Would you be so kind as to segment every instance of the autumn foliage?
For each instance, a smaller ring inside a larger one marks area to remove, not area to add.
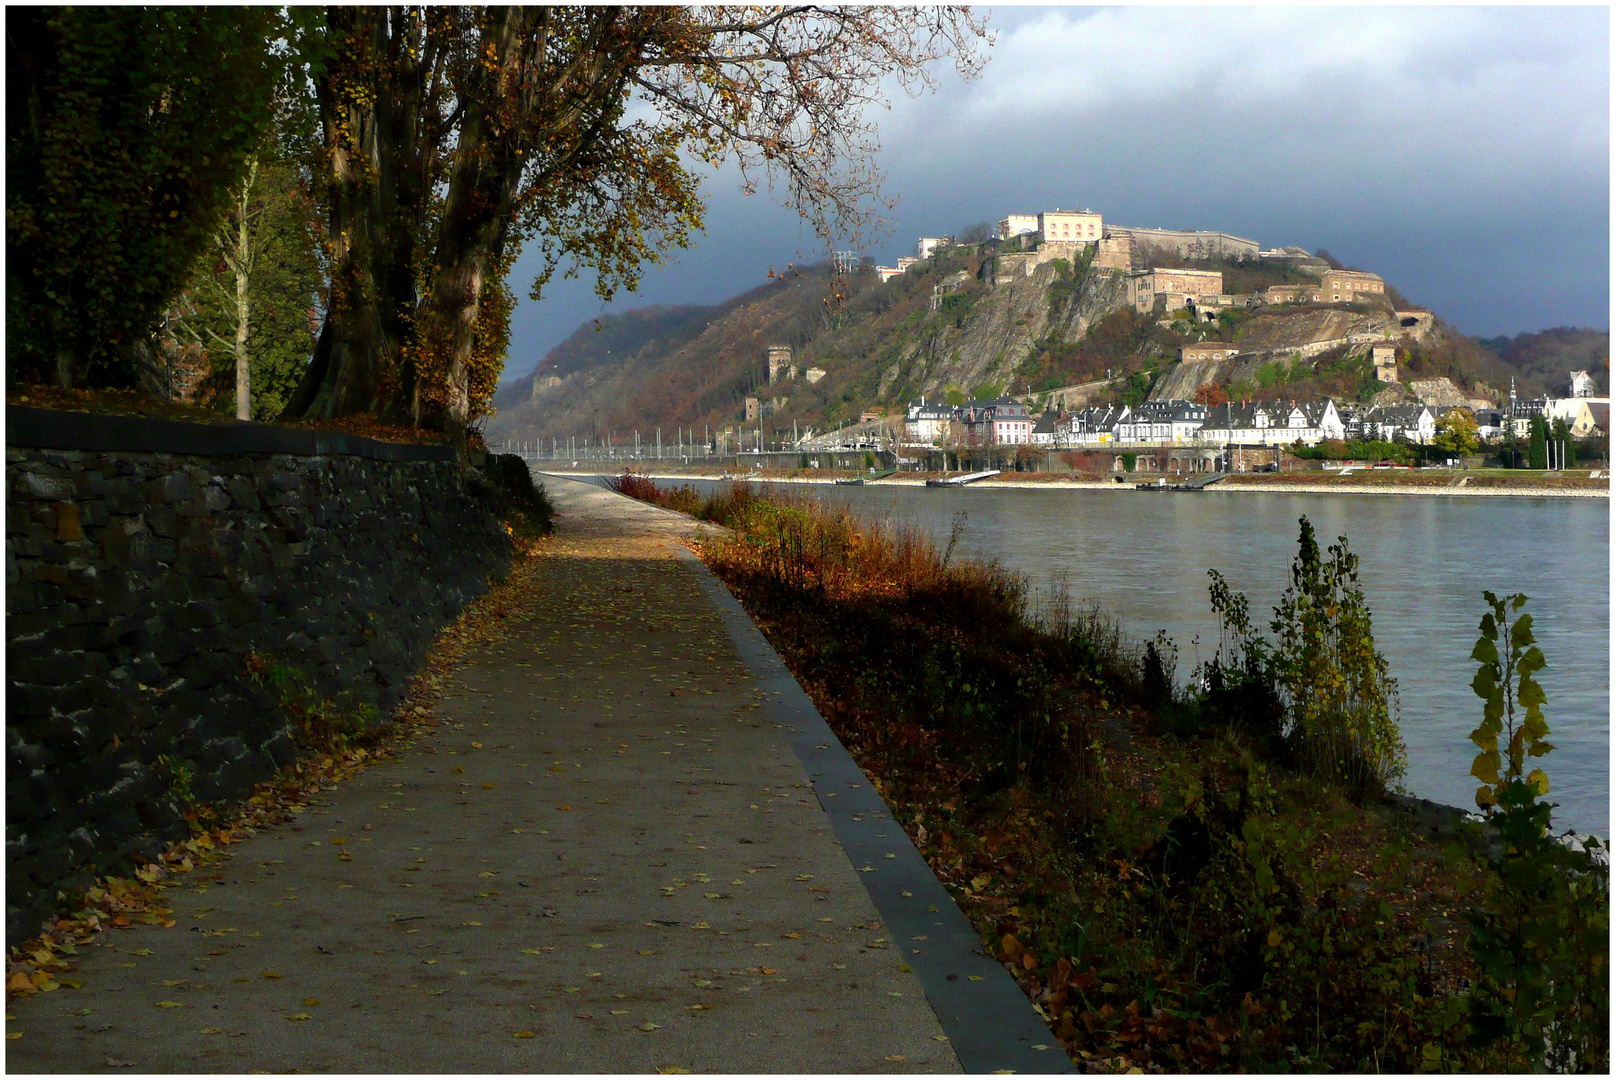
[[[685,245],[703,223],[696,164],[737,163],[748,187],[779,181],[786,203],[802,212],[823,236],[856,231],[874,213],[879,191],[875,130],[863,115],[893,81],[911,92],[930,83],[929,64],[951,54],[967,77],[977,69],[982,26],[963,9],[602,7],[334,8],[326,18],[296,20],[318,104],[318,129],[306,134],[307,158],[330,239],[331,303],[307,376],[288,410],[312,418],[363,412],[454,431],[486,414],[504,357],[512,299],[503,281],[524,245],[536,244],[535,298],[556,272],[593,272],[602,299],[636,285],[640,268]]]
[[[996,956],[1004,961],[1065,1048],[1086,1071],[1487,1070],[1516,1067],[1529,1056],[1496,1041],[1469,1019],[1467,988],[1479,974],[1462,928],[1451,917],[1467,895],[1494,887],[1468,856],[1425,841],[1401,812],[1380,804],[1360,805],[1363,778],[1313,763],[1248,719],[1284,705],[1270,688],[1260,700],[1227,687],[1209,704],[1176,686],[1169,643],[1136,653],[1101,618],[1057,600],[1034,607],[1022,581],[993,564],[970,563],[906,530],[870,524],[841,509],[736,485],[704,493],[625,475],[617,489],[729,527],[699,546],[703,559],[742,600]],[[1299,592],[1332,604],[1307,576],[1319,553],[1303,548]],[[1364,744],[1347,722],[1347,756],[1384,754],[1386,746]],[[1244,670],[1236,654],[1219,649],[1223,681]],[[1324,724],[1323,748],[1340,733]]]

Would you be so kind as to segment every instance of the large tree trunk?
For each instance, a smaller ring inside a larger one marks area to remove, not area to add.
[[[499,7],[486,9],[480,36],[489,62],[476,68],[478,86],[461,90],[467,105],[454,152],[454,164],[433,259],[435,271],[429,294],[423,298],[415,321],[423,353],[443,382],[441,402],[426,401],[419,385],[411,396],[414,422],[441,423],[453,432],[463,431],[470,420],[469,367],[475,344],[476,323],[488,274],[496,268],[515,210],[515,200],[523,166],[520,149],[526,132],[500,125],[495,113],[532,89],[521,86],[536,44],[530,30],[548,18],[544,9]]]
[[[471,419],[470,382],[478,319],[485,291],[505,268],[504,255],[518,209],[524,172],[532,148],[547,140],[564,147],[558,163],[572,160],[596,138],[622,92],[632,57],[637,60],[646,30],[622,34],[621,8],[596,8],[587,43],[561,80],[546,82],[551,11],[542,7],[488,7],[481,20],[484,63],[475,68],[469,85],[460,88],[464,112],[454,153],[454,165],[432,261],[435,276],[415,318],[423,354],[431,357],[442,383],[441,415],[431,416],[419,391],[414,395],[413,418],[462,431]]]
[[[412,261],[397,251],[414,220],[397,212],[394,160],[406,150],[394,146],[393,94],[385,88],[394,72],[385,69],[387,59],[401,43],[390,40],[389,27],[396,14],[381,8],[333,9],[329,13],[332,37],[346,62],[334,66],[316,85],[325,144],[330,155],[327,195],[331,244],[331,296],[320,338],[308,371],[286,408],[286,415],[319,418],[384,411],[396,383],[403,336],[401,318],[413,308]]]
[[[617,116],[650,23],[625,33],[620,8],[590,8],[581,42],[574,18],[556,62],[546,65],[552,9],[493,7],[481,9],[332,9],[328,17],[336,58],[316,84],[327,151],[332,297],[315,355],[286,413],[317,418],[369,412],[389,421],[464,431],[485,387],[473,369],[486,293],[506,270],[505,253],[520,215],[524,172],[537,153],[557,177],[592,147]],[[474,40],[472,58],[455,51]]]

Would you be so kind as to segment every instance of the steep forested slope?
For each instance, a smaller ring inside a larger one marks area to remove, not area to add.
[[[1553,393],[1566,394],[1572,371],[1585,370],[1592,376],[1602,392],[1607,394],[1609,390],[1610,337],[1608,331],[1581,328],[1559,327],[1538,332],[1484,339],[1479,339],[1479,343],[1494,352],[1523,379],[1546,386]]]
[[[1552,331],[1498,342],[1508,361],[1433,317],[1409,328],[1396,313],[1407,305],[1391,288],[1383,300],[1347,305],[1300,304],[1229,312],[1208,325],[1138,313],[1127,304],[1126,272],[1055,259],[1025,273],[1007,272],[995,244],[949,248],[882,285],[870,267],[834,281],[824,266],[799,268],[719,306],[650,308],[592,321],[546,355],[532,375],[501,390],[487,434],[491,440],[585,436],[730,428],[740,423],[748,395],[775,406],[762,425],[770,430],[823,429],[872,409],[892,414],[916,396],[959,399],[1008,392],[1037,398],[1056,388],[1115,377],[1086,399],[1139,401],[1144,397],[1334,397],[1395,400],[1429,392],[1459,400],[1496,399],[1514,373],[1524,394],[1561,386],[1573,366],[1596,370],[1607,386],[1608,335],[1584,331]],[[1225,288],[1251,291],[1298,276],[1295,268],[1261,263],[1190,263],[1225,272]],[[1397,337],[1403,386],[1376,383],[1365,340]],[[1234,362],[1184,367],[1177,360],[1183,344],[1206,340],[1226,341],[1240,350]],[[767,347],[790,344],[799,375],[774,386],[768,385]],[[825,372],[815,385],[804,378],[810,367]]]

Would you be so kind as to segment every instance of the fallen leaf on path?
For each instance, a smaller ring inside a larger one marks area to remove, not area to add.
[[[522,1031],[514,1033],[513,1037],[520,1039],[529,1039],[537,1037],[532,1031]]]
[[[149,948],[140,948],[138,949],[129,950],[130,955],[143,957],[152,955],[152,950]]]
[[[563,805],[555,807],[559,811],[568,811],[572,810],[572,806],[568,805]]]
[[[201,1029],[200,1033],[206,1035],[213,1035],[222,1033],[222,1029],[215,1027]]]
[[[975,975],[968,976],[969,981],[982,981],[983,977]]]
[[[603,943],[591,943],[586,945],[587,948],[594,949],[600,949],[604,948]]]
[[[521,950],[524,954],[533,955],[540,955],[542,954],[540,949],[530,948]]]
[[[906,1060],[906,1055],[889,1055],[884,1059],[888,1062],[902,1062]]]
[[[263,971],[262,976],[267,979],[280,979],[284,977],[279,973],[271,971]]]
[[[677,1066],[659,1066],[657,1072],[664,1075],[681,1074],[690,1074],[690,1069]]]
[[[610,1011],[612,1015],[623,1015],[627,1014],[630,1010],[622,1009],[615,1009]]]
[[[319,999],[310,997],[303,1000],[303,1005],[306,1007],[311,1007],[319,1005],[320,1003]]]
[[[21,1038],[23,1033],[19,1031],[17,1032],[11,1032],[6,1035],[7,1040],[16,1040]]]
[[[640,1025],[639,1024],[639,1029],[647,1032],[658,1029],[660,1025],[648,1021]]]
[[[171,987],[183,985],[188,981],[183,979],[179,979],[177,980],[163,980],[161,984],[165,987]]]
[[[802,935],[798,932],[792,932],[781,935],[782,938],[791,939],[800,939]]]
[[[160,1001],[154,1004],[158,1007],[168,1009],[183,1007],[183,1003],[172,1001]]]
[[[287,1021],[305,1021],[311,1019],[310,1015],[306,1013],[299,1013],[286,1016]]]
[[[690,1011],[699,1011],[710,1010],[711,1006],[708,1004],[696,1004],[685,1007]]]
[[[107,1066],[115,1068],[132,1067],[134,1063],[109,1057],[105,1059]]]

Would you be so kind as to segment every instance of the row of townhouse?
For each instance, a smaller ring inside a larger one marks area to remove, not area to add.
[[[1025,403],[1010,397],[1000,397],[989,401],[970,401],[958,406],[941,403],[928,404],[922,399],[909,405],[905,421],[905,440],[908,445],[941,447],[946,446],[1016,446],[1031,445],[1034,422]]]
[[[917,402],[909,406],[905,428],[906,444],[918,446],[1033,446],[1056,449],[1138,446],[1272,447],[1356,439],[1429,444],[1435,438],[1437,421],[1448,410],[1424,405],[1381,406],[1366,409],[1328,399],[1320,401],[1243,402],[1212,406],[1185,400],[1151,401],[1137,406],[1096,406],[1069,413],[1050,411],[1034,420],[1025,404],[1011,397],[954,406]]]
[[[1333,401],[1229,404],[1209,407],[1194,401],[1146,401],[1135,410],[1125,406],[1098,406],[1080,410],[1052,423],[1042,421],[1034,443],[1052,448],[1089,448],[1135,446],[1287,446],[1299,441],[1311,446],[1326,439],[1345,438],[1345,425]]]

